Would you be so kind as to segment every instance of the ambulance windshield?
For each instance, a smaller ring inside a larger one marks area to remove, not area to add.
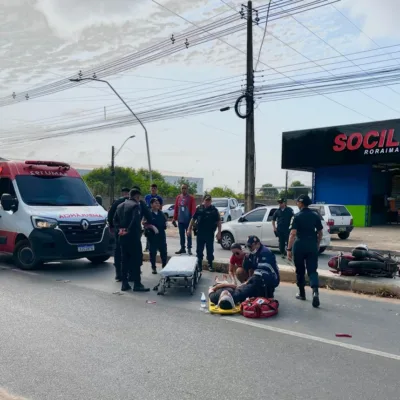
[[[16,177],[16,182],[22,199],[25,204],[36,206],[93,206],[97,205],[96,201],[81,178],[62,176],[42,176],[20,175]]]

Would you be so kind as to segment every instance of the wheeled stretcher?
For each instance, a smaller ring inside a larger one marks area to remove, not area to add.
[[[183,255],[179,256],[175,256],[170,259],[167,264],[160,272],[161,278],[157,290],[158,290],[157,295],[165,295],[166,289],[172,286],[188,287],[192,296],[202,274],[198,267],[197,257]]]

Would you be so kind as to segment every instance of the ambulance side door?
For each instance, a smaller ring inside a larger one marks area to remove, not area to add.
[[[0,203],[0,253],[4,253],[8,254],[13,253],[15,241],[17,234],[16,222],[17,216],[13,211],[5,211]],[[14,188],[13,183],[10,178],[6,177],[0,177],[0,199],[3,194],[9,194],[16,198],[16,194]]]

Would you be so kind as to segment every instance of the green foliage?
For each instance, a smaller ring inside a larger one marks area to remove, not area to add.
[[[215,198],[222,197],[232,197],[236,198],[237,196],[235,192],[231,189],[225,186],[226,187],[215,187],[211,189],[208,193],[209,194],[213,197],[217,197]]]
[[[124,187],[132,188],[133,186],[137,186],[141,188],[143,194],[147,194],[150,189],[150,181],[148,169],[140,169],[136,170],[128,167],[115,167],[115,188],[116,196],[118,196],[121,188]],[[111,172],[109,167],[104,168],[98,168],[83,176],[83,178],[88,186],[95,195],[108,196],[111,183]],[[181,191],[180,187],[184,183],[188,184],[190,194],[196,194],[197,190],[197,185],[194,183],[190,183],[183,178],[180,179],[173,185],[165,181],[164,177],[157,171],[152,171],[153,183],[157,184],[160,195],[164,197],[176,197]]]
[[[287,196],[285,191],[286,190],[284,190],[279,193],[279,197],[287,197],[287,199],[296,199],[301,195],[309,193],[310,187],[307,187],[299,181],[293,181],[288,189]]]
[[[277,189],[273,187],[273,185],[269,183],[263,184],[259,191],[259,195],[265,198],[270,199],[276,199],[279,197],[279,193]]]

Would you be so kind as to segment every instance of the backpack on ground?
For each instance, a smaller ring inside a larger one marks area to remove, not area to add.
[[[274,299],[269,299],[261,297],[256,298],[250,298],[245,300],[241,305],[241,313],[244,317],[249,318],[268,318],[273,316],[277,314],[279,309],[279,304],[278,300]]]

